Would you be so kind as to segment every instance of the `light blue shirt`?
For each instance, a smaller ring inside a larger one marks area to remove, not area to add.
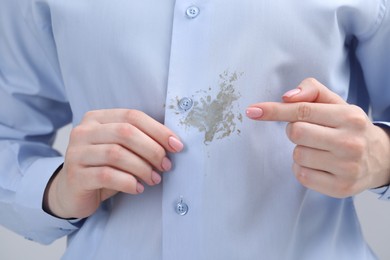
[[[279,101],[282,94],[298,85],[304,78],[315,77],[333,91],[366,109],[370,106],[373,119],[385,127],[390,120],[390,2],[385,0],[306,0],[300,1],[212,0],[129,1],[77,0],[0,0],[0,223],[28,238],[43,243],[49,243],[58,238],[69,235],[69,244],[63,259],[370,259],[376,259],[363,238],[352,199],[334,199],[305,188],[296,180],[291,170],[293,146],[285,136],[285,123],[251,121],[244,116],[245,109],[249,104],[265,101]],[[148,188],[139,196],[120,194],[102,204],[96,213],[84,221],[73,222],[49,216],[42,209],[42,198],[46,184],[63,159],[51,146],[56,130],[67,123],[78,125],[86,111],[104,108],[127,108],[141,110],[171,128],[186,143],[184,152],[170,156],[174,166],[172,171],[163,175],[163,184]],[[385,187],[379,191],[381,198],[390,199],[390,190]]]

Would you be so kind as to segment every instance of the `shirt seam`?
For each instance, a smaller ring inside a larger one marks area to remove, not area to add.
[[[384,23],[385,18],[388,11],[387,4],[388,6],[388,0],[381,0],[378,7],[377,15],[374,22],[373,23],[368,30],[360,35],[360,40],[365,40],[369,38],[376,33],[379,29]]]
[[[62,74],[58,58],[58,56],[56,58],[58,64],[53,64],[46,50],[42,46],[41,42],[42,38],[38,36],[36,30],[39,30],[36,23],[35,19],[31,19],[34,23],[33,24],[28,22],[28,18],[29,16],[33,16],[31,12],[33,8],[32,3],[28,3],[30,4],[25,8],[22,8],[21,4],[19,3],[18,2],[19,9],[21,13],[23,20],[23,21],[31,34],[36,42],[39,43],[40,48],[44,54],[44,58],[46,62],[50,65],[50,67],[55,73],[58,80],[62,87],[63,88],[64,87],[64,83]],[[43,23],[41,28],[50,29],[52,32],[52,27],[50,23],[46,22],[48,23]],[[57,47],[54,38],[53,39],[53,43],[55,47],[56,49]],[[56,55],[58,55],[59,54],[57,52]]]

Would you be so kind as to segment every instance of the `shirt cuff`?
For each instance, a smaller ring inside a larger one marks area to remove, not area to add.
[[[36,241],[43,244],[48,244],[61,237],[67,235],[77,229],[79,221],[75,220],[71,221],[57,218],[45,212],[42,208],[42,203],[45,189],[52,175],[63,162],[63,157],[53,157],[51,158],[42,158],[37,160],[33,163],[31,165],[24,174],[20,187],[17,193],[14,207],[21,219],[20,224],[23,229],[23,233],[27,239]]]
[[[373,189],[369,189],[373,192],[379,195],[379,199],[384,200],[389,200],[390,202],[390,185],[388,186],[384,186],[379,188]],[[374,121],[373,123],[378,126],[384,128],[390,129],[390,122],[380,121]]]
[[[390,122],[382,121],[374,121],[373,123],[378,126],[380,127],[389,129],[390,127]]]
[[[379,195],[379,199],[383,200],[387,200],[390,201],[390,186],[386,186],[382,187],[374,189],[371,189],[369,190]]]

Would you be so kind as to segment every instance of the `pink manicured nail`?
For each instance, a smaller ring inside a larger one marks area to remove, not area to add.
[[[250,118],[255,119],[260,118],[263,114],[263,110],[261,108],[253,107],[249,107],[251,108],[247,108],[246,113],[246,115]]]
[[[139,194],[142,193],[143,193],[144,189],[144,187],[141,183],[137,182],[136,189],[136,190]]]
[[[168,142],[168,143],[172,149],[176,151],[176,152],[180,152],[183,148],[184,146],[182,142],[176,138],[172,136],[170,136]]]
[[[294,96],[295,95],[299,94],[301,91],[301,89],[297,88],[295,89],[293,89],[286,92],[283,96],[284,97],[290,98]]]
[[[159,184],[160,183],[162,179],[161,177],[157,172],[153,171],[152,170],[152,174],[151,176],[152,180],[155,184]]]
[[[166,157],[162,160],[162,169],[165,171],[169,171],[171,169],[172,165],[170,160]]]

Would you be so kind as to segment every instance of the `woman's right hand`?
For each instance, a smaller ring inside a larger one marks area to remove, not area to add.
[[[87,112],[80,124],[72,130],[68,147],[66,152],[64,164],[62,168],[47,187],[44,202],[44,209],[54,215],[63,218],[84,218],[92,215],[103,201],[119,192],[137,195],[144,191],[143,183],[152,186],[161,183],[161,177],[159,173],[171,170],[171,163],[167,156],[167,152],[180,152],[183,148],[183,144],[175,134],[169,129],[141,111],[124,109],[109,109]]]

